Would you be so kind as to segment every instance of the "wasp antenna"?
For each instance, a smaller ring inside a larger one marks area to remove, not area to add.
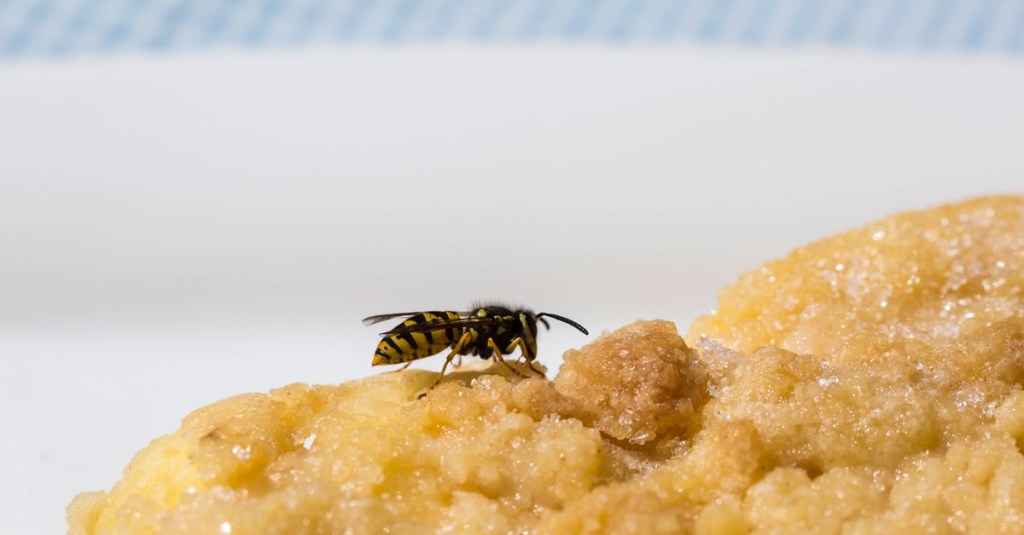
[[[541,322],[545,327],[548,330],[550,330],[550,325],[548,321],[539,316],[537,316],[537,320]]]
[[[562,316],[557,315],[552,313],[546,313],[543,312],[537,315],[538,320],[539,319],[544,316],[550,317],[557,320],[572,326],[588,336],[589,332],[582,326],[574,321]]]

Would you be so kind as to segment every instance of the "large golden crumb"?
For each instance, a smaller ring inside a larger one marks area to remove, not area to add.
[[[846,533],[1024,533],[1024,197],[988,197],[895,217],[809,245],[748,274],[722,293],[717,311],[696,321],[685,342],[669,321],[638,322],[602,336],[580,350],[569,351],[555,380],[521,379],[496,367],[454,371],[422,400],[416,398],[435,376],[419,370],[385,374],[337,386],[293,385],[264,394],[248,394],[221,401],[187,416],[178,432],[158,439],[136,455],[112,491],[81,494],[67,507],[71,533],[76,534],[587,533]]]

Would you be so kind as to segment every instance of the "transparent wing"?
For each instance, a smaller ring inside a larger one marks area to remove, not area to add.
[[[362,319],[362,323],[367,326],[371,325],[394,318],[412,316],[423,312],[404,312],[400,313],[395,313],[376,315]]]
[[[500,323],[501,319],[490,317],[468,317],[470,318],[447,319],[439,321],[409,325],[400,325],[389,331],[380,334],[383,336],[392,336],[407,333],[414,333],[441,330],[440,329],[469,327],[474,326],[494,325]]]

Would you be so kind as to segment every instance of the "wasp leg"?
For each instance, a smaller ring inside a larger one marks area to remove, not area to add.
[[[496,360],[502,364],[511,371],[520,377],[524,378],[528,377],[514,368],[505,361],[502,353],[492,338],[488,338],[488,347],[492,349],[494,355]]]
[[[543,371],[540,370],[533,365],[534,358],[527,357],[527,350],[525,342],[521,337],[517,337],[510,343],[505,353],[510,354],[514,351],[516,346],[519,346],[521,352],[520,359],[525,359],[527,366],[541,377],[546,377]]]
[[[465,332],[453,349],[446,358],[445,362],[439,375],[432,385],[417,397],[417,399],[421,399],[425,396],[427,391],[431,390],[438,385],[443,377],[448,366],[463,347],[469,342],[471,338],[470,333]]]

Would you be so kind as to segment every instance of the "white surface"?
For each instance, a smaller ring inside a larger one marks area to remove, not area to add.
[[[368,366],[378,330],[359,325],[364,315],[405,310],[464,307],[477,298],[506,299],[575,318],[596,334],[638,318],[668,318],[684,328],[695,315],[713,307],[715,292],[743,272],[802,243],[893,213],[983,193],[1024,189],[1020,150],[1024,69],[1019,62],[987,57],[936,57],[798,52],[757,53],[701,49],[326,49],[298,54],[145,58],[0,66],[0,420],[0,533],[54,533],[63,530],[63,507],[79,491],[110,488],[133,453],[159,434],[172,432],[187,412],[220,398],[300,381],[330,383],[378,372]],[[541,360],[556,369],[561,352],[588,339],[557,322],[540,340]]]

